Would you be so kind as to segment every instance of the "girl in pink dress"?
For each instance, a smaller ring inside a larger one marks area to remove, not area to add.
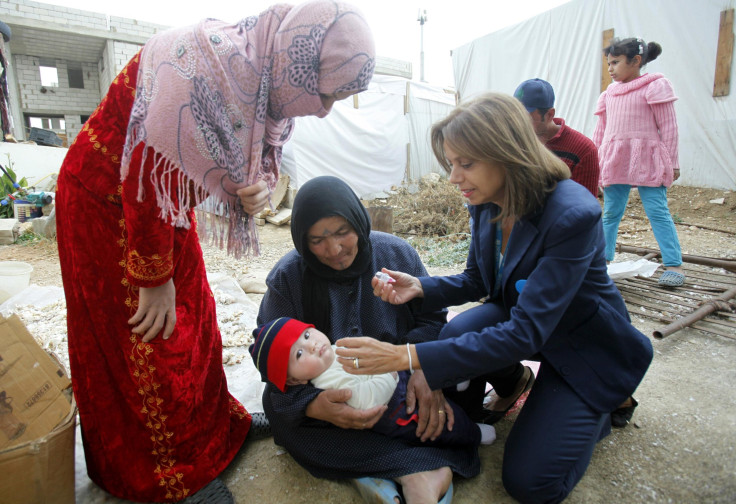
[[[608,63],[608,70],[614,82],[600,95],[595,113],[599,118],[593,137],[594,142],[598,148],[601,171],[601,184],[604,188],[603,228],[606,244],[606,260],[613,261],[619,224],[623,216],[632,186],[636,186],[659,247],[666,271],[660,276],[659,284],[666,287],[677,287],[683,285],[685,277],[682,268],[682,257],[678,236],[667,204],[667,188],[679,177],[678,148],[678,131],[674,106],[676,98],[671,82],[659,73],[641,74],[642,66],[657,58],[662,51],[661,46],[654,42],[646,43],[640,38],[628,38],[623,40],[615,39],[604,50]]]

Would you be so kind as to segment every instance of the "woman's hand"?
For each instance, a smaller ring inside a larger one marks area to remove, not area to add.
[[[370,374],[379,374],[409,369],[409,364],[407,350],[405,345],[399,346],[383,342],[371,337],[352,337],[340,339],[336,343],[337,347],[336,352],[338,361],[348,373],[359,375]]]
[[[245,212],[250,215],[253,215],[263,210],[268,202],[269,196],[269,191],[266,182],[262,180],[258,180],[255,184],[238,189],[236,193],[240,199],[241,204]]]
[[[383,268],[382,271],[390,276],[395,282],[388,282],[380,280],[375,277],[372,279],[371,284],[374,290],[374,295],[389,303],[396,305],[403,304],[417,297],[423,297],[423,289],[418,279],[411,275],[397,271],[393,271]]]
[[[678,180],[680,177],[680,169],[674,169],[673,174],[673,181]]]
[[[157,287],[139,289],[139,302],[137,312],[127,321],[131,325],[135,325],[131,332],[139,335],[143,334],[142,341],[146,343],[154,339],[163,328],[163,340],[168,339],[173,332],[176,322],[176,311],[175,307],[176,295],[173,279],[169,279],[167,282]]]
[[[416,434],[423,442],[429,439],[434,440],[441,434],[446,422],[448,430],[452,430],[454,423],[454,412],[445,398],[441,390],[432,391],[429,386],[422,371],[416,371],[408,381],[406,398],[407,414],[413,411],[418,400],[418,417]]]
[[[370,429],[381,417],[387,408],[386,404],[365,410],[358,410],[346,404],[353,393],[348,389],[333,389],[323,391],[313,400],[309,404],[305,410],[308,417],[325,421],[344,429]]]

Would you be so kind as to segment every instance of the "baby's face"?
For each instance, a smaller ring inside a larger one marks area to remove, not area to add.
[[[335,357],[330,341],[326,335],[314,328],[307,328],[294,343],[291,348],[287,374],[288,374],[287,385],[305,384],[310,380],[318,376],[327,369],[328,369],[333,362]]]

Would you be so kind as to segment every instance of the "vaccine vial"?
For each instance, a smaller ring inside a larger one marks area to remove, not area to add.
[[[379,271],[375,273],[375,277],[379,279],[381,281],[389,283],[395,283],[395,280],[387,274],[383,272]]]

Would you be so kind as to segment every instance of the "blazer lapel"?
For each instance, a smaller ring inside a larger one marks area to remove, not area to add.
[[[529,247],[538,234],[537,227],[526,219],[522,219],[514,225],[506,250],[502,279],[502,293],[511,274],[525,255]]]

